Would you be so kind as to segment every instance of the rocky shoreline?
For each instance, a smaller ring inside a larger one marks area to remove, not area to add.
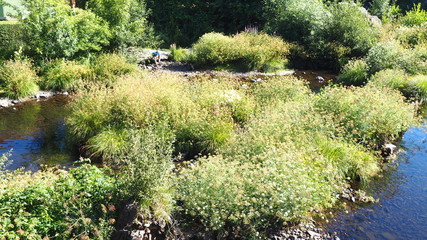
[[[66,96],[70,94],[68,91],[40,91],[35,94],[35,95],[28,97],[20,99],[18,99],[0,98],[0,109],[5,108],[12,107],[18,104],[30,101],[38,101],[42,99],[47,99],[54,96],[61,95]]]

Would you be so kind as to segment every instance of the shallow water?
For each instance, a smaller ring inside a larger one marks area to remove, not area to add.
[[[383,239],[387,240],[408,239],[427,239],[427,119],[422,126],[412,128],[405,133],[401,145],[404,152],[399,154],[394,166],[392,166],[384,173],[384,177],[377,180],[370,186],[370,190],[374,197],[380,200],[378,202],[364,207],[359,207],[346,213],[339,213],[326,230],[330,232],[337,232],[340,239]]]
[[[56,96],[43,101],[32,101],[16,105],[10,108],[0,109],[0,155],[13,149],[10,159],[14,162],[7,169],[14,169],[22,167],[26,170],[35,171],[39,169],[41,164],[50,165],[70,165],[73,160],[77,159],[76,154],[67,146],[65,138],[66,130],[64,119],[69,112],[65,106],[70,98],[63,96]]]

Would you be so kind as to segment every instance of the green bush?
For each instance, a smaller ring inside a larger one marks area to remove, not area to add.
[[[105,20],[108,24],[112,34],[112,38],[110,44],[110,48],[117,48],[129,46],[145,46],[143,47],[157,45],[158,40],[155,36],[152,26],[147,22],[147,10],[145,5],[145,1],[131,0],[124,0],[120,1],[112,0],[88,0],[86,6],[88,10]]]
[[[263,34],[242,33],[229,37],[219,33],[209,33],[202,36],[192,47],[193,51],[190,61],[199,66],[216,66],[229,64],[237,68],[242,68],[245,70],[260,70],[267,64],[274,60],[285,60],[289,50],[289,45],[279,38]]]
[[[335,42],[334,46],[342,46],[348,48],[350,52],[342,54],[345,56],[335,55],[340,58],[357,57],[363,56],[368,52],[370,48],[374,46],[377,41],[377,31],[371,24],[366,16],[360,10],[358,5],[353,3],[353,1],[345,1],[343,2],[331,4],[328,9],[330,11],[331,15],[326,24],[326,29],[321,33],[326,34],[323,36],[325,44],[330,44]],[[337,59],[332,59],[341,63],[346,62],[345,60]]]
[[[48,89],[61,90],[76,90],[81,83],[85,80],[89,79],[91,77],[91,73],[88,67],[85,65],[72,61],[59,60],[59,61],[55,63],[53,67],[49,68],[46,73],[41,84],[44,88]]]
[[[343,68],[340,73],[338,77],[338,82],[347,85],[352,85],[359,86],[363,85],[367,82],[368,76],[368,72],[369,68],[367,64],[364,60],[360,59],[355,59],[357,60],[352,60],[347,63]]]
[[[266,9],[267,29],[271,32],[276,32],[285,39],[289,41],[297,41],[304,45],[311,45],[315,40],[319,40],[318,37],[323,30],[328,18],[328,11],[325,5],[320,0],[309,0],[305,1],[293,0],[288,0],[276,1],[270,0],[266,2]]]
[[[16,51],[18,51],[20,47],[24,47],[26,45],[23,41],[23,35],[22,26],[21,24],[17,24],[17,22],[12,22],[8,21],[4,23],[0,23],[0,59],[11,59]]]
[[[106,53],[98,56],[93,60],[91,64],[91,68],[93,72],[95,80],[96,81],[110,85],[120,76],[126,74],[132,73],[137,71],[138,69],[137,65],[126,62],[124,58],[119,55],[115,54]]]
[[[406,26],[418,26],[425,25],[427,22],[427,11],[421,8],[421,3],[417,3],[419,4],[414,4],[413,8],[409,11],[405,13],[407,14],[399,19],[399,23]]]
[[[16,99],[20,98],[27,97],[36,93],[39,89],[37,84],[39,80],[36,72],[32,69],[32,65],[30,61],[26,60],[9,60],[4,63],[4,65],[0,67],[0,89],[5,96],[11,98]]]
[[[369,73],[372,74],[385,69],[401,69],[410,74],[425,73],[427,72],[427,63],[423,52],[410,49],[406,49],[402,47],[399,43],[395,41],[390,41],[392,42],[380,43],[378,44],[371,49],[366,57],[366,61],[369,67]]]
[[[22,24],[25,40],[28,45],[28,52],[38,58],[58,58],[65,57],[70,58],[82,55],[86,55],[90,52],[100,51],[105,46],[109,44],[110,32],[106,23],[92,12],[76,8],[72,9],[67,1],[57,0],[25,0],[23,4],[26,10],[30,12],[29,16],[22,20]]]
[[[404,98],[398,93],[392,90],[385,88],[374,88],[370,87],[360,88],[343,88],[331,87],[325,89],[322,93],[318,95],[314,105],[322,115],[331,115],[335,128],[336,134],[345,138],[362,144],[373,149],[379,149],[384,143],[392,141],[396,139],[402,131],[406,130],[410,126],[417,123],[414,106],[406,103]]]
[[[352,1],[333,1],[328,4],[318,0],[300,1],[294,0],[272,1],[266,1],[266,6],[267,30],[272,33],[277,33],[286,40],[296,42],[302,46],[293,62],[295,64],[303,64],[302,67],[320,67],[334,69],[338,69],[352,57],[362,57],[377,41],[377,31],[372,25],[364,14],[359,9],[360,6]],[[300,59],[304,55],[305,59]]]
[[[313,168],[307,168],[303,160],[310,161],[297,154],[273,149],[259,157],[266,160],[265,164],[242,163],[224,160],[220,155],[201,160],[193,167],[182,171],[179,180],[178,198],[182,205],[184,220],[193,223],[200,223],[208,231],[216,231],[216,236],[229,236],[246,239],[266,238],[266,229],[279,227],[288,222],[296,221],[306,214],[310,207],[319,207],[320,203],[326,199],[330,200],[334,189],[323,182],[319,182],[315,177],[324,178],[316,174]]]
[[[369,10],[370,13],[381,18],[386,15],[387,15],[388,12],[390,7],[390,0],[373,0],[371,3]]]
[[[1,206],[0,211],[0,239],[73,239],[78,238],[89,239],[107,239],[111,234],[117,213],[115,209],[117,204],[114,199],[117,187],[114,179],[110,178],[101,170],[94,166],[84,165],[68,172],[62,170],[56,171],[50,170],[33,173],[17,171],[11,172],[4,172],[0,180],[0,202]]]
[[[423,26],[416,26],[412,27],[400,26],[394,29],[394,32],[397,34],[396,39],[399,40],[402,45],[410,47],[414,47],[419,44],[424,44],[426,43],[427,35],[427,25]]]

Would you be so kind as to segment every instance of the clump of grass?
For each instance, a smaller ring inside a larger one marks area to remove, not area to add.
[[[188,49],[184,49],[176,46],[176,44],[172,44],[170,48],[171,53],[169,55],[173,61],[178,62],[185,62],[188,60],[189,56],[189,51]]]
[[[240,67],[244,70],[260,70],[266,67],[267,63],[271,65],[272,61],[285,61],[289,51],[290,45],[277,37],[270,36],[266,34],[240,33],[230,37],[219,33],[209,33],[202,36],[192,47],[193,51],[189,60],[198,66],[215,66],[230,65],[234,67]]]
[[[367,82],[369,66],[368,65],[364,60],[360,59],[355,59],[357,60],[352,60],[347,63],[343,68],[340,73],[338,78],[338,82],[346,85],[350,85],[359,86],[363,85]]]
[[[88,66],[79,63],[74,61],[59,60],[50,68],[46,72],[44,78],[42,82],[42,86],[47,89],[62,90],[76,90],[83,81],[88,80],[92,77],[91,71]]]
[[[37,84],[39,80],[37,75],[35,71],[32,67],[32,63],[28,60],[7,60],[0,68],[0,88],[5,96],[11,98],[16,99],[30,96],[36,93],[39,89]]]
[[[127,63],[125,59],[118,55],[109,53],[99,55],[95,58],[91,65],[95,79],[95,81],[103,83],[110,85],[115,82],[118,77],[122,75],[127,74],[138,71],[138,67],[135,64]]]

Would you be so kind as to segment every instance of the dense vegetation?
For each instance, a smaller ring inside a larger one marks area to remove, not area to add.
[[[68,171],[49,169],[32,174],[20,170],[6,171],[8,157],[0,157],[0,239],[108,239],[114,229],[120,207],[127,203],[138,203],[140,216],[148,220],[170,223],[175,219],[182,225],[209,232],[216,238],[265,238],[270,230],[311,217],[334,205],[340,192],[354,182],[367,183],[381,171],[381,151],[384,144],[397,140],[402,132],[420,121],[416,115],[418,104],[427,98],[427,13],[420,4],[406,8],[410,1],[398,1],[400,7],[387,0],[375,0],[358,3],[351,1],[292,0],[238,1],[180,1],[98,0],[78,1],[79,8],[72,9],[66,0],[25,0],[24,5],[30,14],[18,23],[0,25],[0,97],[19,98],[31,96],[39,89],[75,92],[70,115],[66,120],[70,140],[80,148],[82,154],[104,163],[104,170],[87,164]],[[173,60],[191,63],[196,67],[246,71],[251,70],[271,72],[291,67],[317,67],[340,71],[337,84],[313,93],[305,81],[291,77],[268,77],[253,84],[230,77],[202,75],[192,78],[163,73],[153,74],[127,62],[120,52],[127,47],[161,46],[163,40],[166,44],[177,42],[171,48]],[[175,161],[184,162],[178,167],[174,166]],[[178,47],[192,45],[191,50]]]

